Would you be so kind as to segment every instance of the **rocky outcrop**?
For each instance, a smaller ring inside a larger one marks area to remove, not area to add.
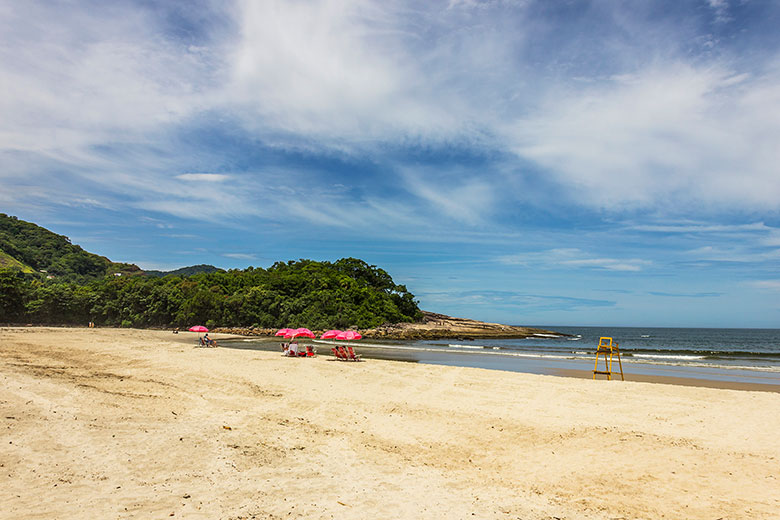
[[[423,311],[424,317],[420,322],[408,323],[386,324],[373,329],[359,330],[365,339],[440,339],[509,338],[523,338],[541,334],[546,334],[566,335],[552,331],[541,329],[506,325],[453,317],[441,314]],[[213,331],[218,332],[251,336],[273,336],[277,329],[253,328],[220,328]]]
[[[422,321],[414,323],[404,323],[384,325],[375,329],[367,330],[363,332],[364,337],[373,338],[414,339],[461,338],[465,339],[478,338],[521,338],[528,337],[538,334],[560,334],[555,332],[536,328],[513,326],[454,317],[441,314],[423,311],[424,316]]]

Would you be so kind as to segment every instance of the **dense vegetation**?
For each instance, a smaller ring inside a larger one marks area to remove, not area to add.
[[[0,214],[0,248],[7,257],[31,268],[25,271],[17,265],[0,266],[0,323],[69,324],[85,324],[91,321],[99,325],[143,327],[186,327],[196,324],[229,327],[250,327],[367,328],[389,323],[419,320],[422,315],[412,294],[402,285],[396,285],[388,273],[359,259],[347,258],[332,262],[319,262],[308,260],[278,262],[268,269],[254,268],[226,271],[206,266],[198,266],[163,276],[146,276],[134,265],[113,263],[103,257],[85,252],[66,238],[34,225]],[[124,276],[115,276],[122,269]],[[186,277],[187,272],[198,273]]]
[[[73,245],[68,238],[31,223],[0,213],[0,266],[30,272],[37,272],[74,282],[84,282],[113,273],[130,274],[141,271],[137,266],[112,262],[107,258],[85,251],[77,245]]]

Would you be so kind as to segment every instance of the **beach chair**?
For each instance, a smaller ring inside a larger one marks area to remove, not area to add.
[[[340,346],[339,345],[338,350],[343,360],[349,361],[350,359],[349,355],[344,346]]]
[[[342,356],[341,352],[340,352],[338,347],[332,347],[331,350],[337,360],[341,361],[346,360],[346,358]]]
[[[312,357],[316,356],[316,352],[313,347],[314,346],[308,345],[307,344],[305,355],[308,357]]]
[[[199,346],[201,347],[205,347],[209,346],[206,344],[206,342],[203,337],[200,337],[199,340]]]
[[[349,360],[357,361],[361,361],[361,355],[357,355],[354,351],[352,346],[347,346],[348,357]]]

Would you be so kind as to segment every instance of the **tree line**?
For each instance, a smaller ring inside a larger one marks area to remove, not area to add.
[[[56,278],[50,281],[39,274],[27,274],[11,269],[0,269],[0,323],[64,324],[85,324],[91,321],[98,325],[133,327],[186,327],[196,324],[227,327],[307,327],[313,329],[340,328],[371,328],[382,324],[415,321],[423,318],[418,303],[405,286],[395,284],[388,273],[359,259],[347,258],[332,262],[302,260],[276,263],[268,269],[258,268],[200,273],[190,276],[120,276],[106,275],[86,281],[82,275],[66,280]]]

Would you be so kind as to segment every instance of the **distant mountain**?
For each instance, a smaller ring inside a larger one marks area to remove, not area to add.
[[[143,272],[146,276],[162,277],[171,275],[175,276],[186,277],[202,273],[224,272],[224,270],[211,265],[204,264],[194,265],[195,266],[183,267],[175,270],[169,271],[149,270]]]
[[[21,220],[16,217],[0,213],[0,268],[8,268],[26,273],[36,272],[47,276],[76,281],[85,281],[116,273],[124,275],[140,274],[141,270],[135,264],[115,263],[102,256],[87,252],[77,245],[72,244],[69,238],[52,232],[35,224]]]

